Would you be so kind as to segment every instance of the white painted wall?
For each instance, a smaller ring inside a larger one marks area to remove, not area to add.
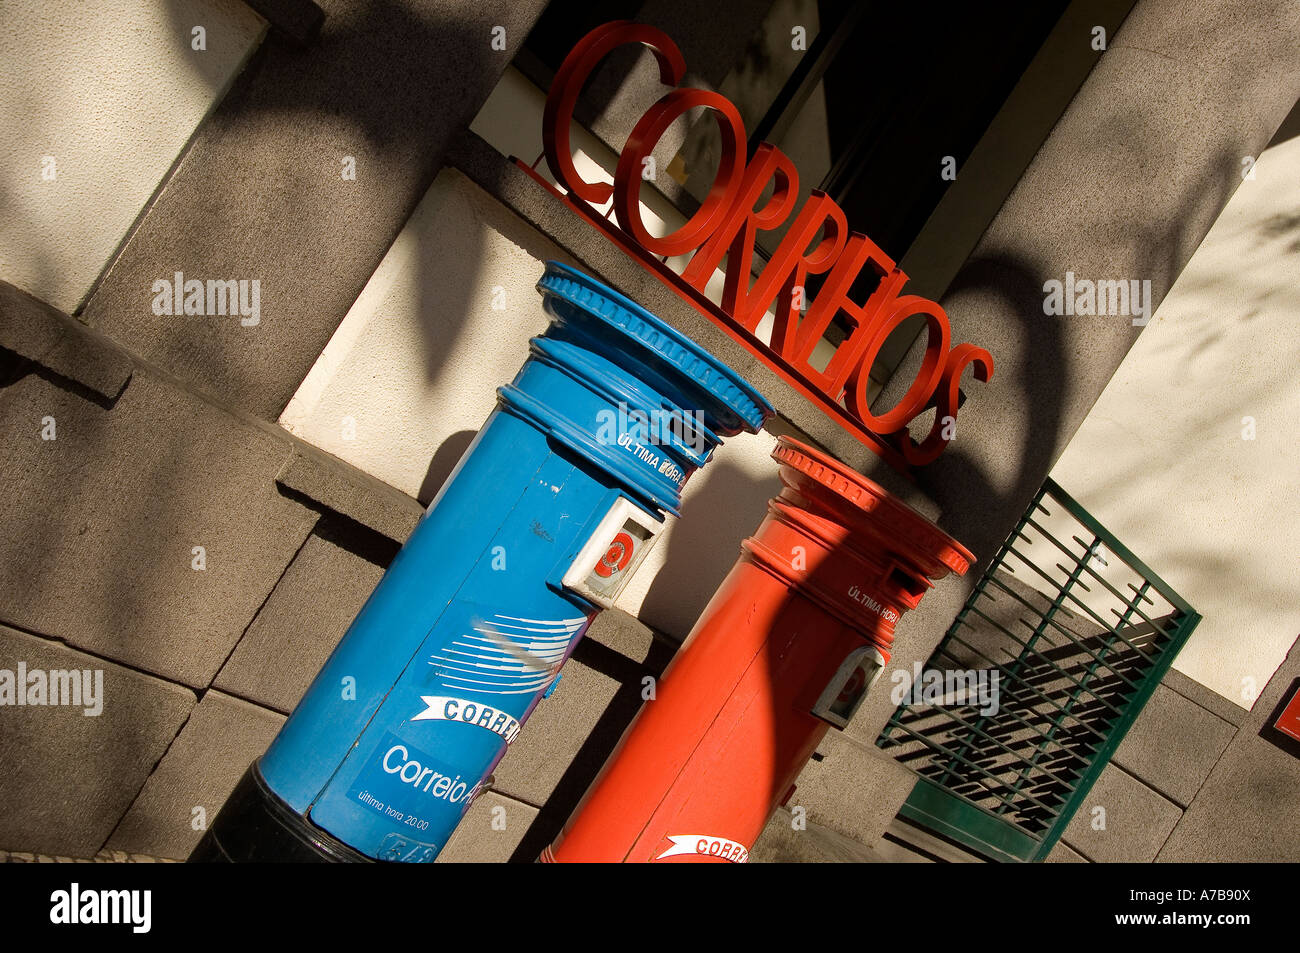
[[[93,3],[60,3],[47,0],[0,0],[0,243],[0,277],[63,310],[75,312],[201,121],[221,96],[261,38],[266,24],[240,0],[99,0]],[[192,50],[192,29],[199,25],[206,30],[206,51]],[[48,157],[53,159],[54,178],[48,177]]]
[[[527,341],[548,326],[534,287],[547,258],[567,260],[558,247],[505,210],[460,173],[448,168],[439,174],[280,418],[284,428],[427,503],[442,481],[423,489],[433,456],[448,439],[462,433],[461,450],[495,406],[495,389],[511,380],[528,355]],[[459,457],[458,451],[440,470],[444,477]]]
[[[1300,320],[1300,137],[1265,151],[1256,165],[1254,179],[1241,184],[1054,469],[1052,476],[1205,617],[1174,667],[1247,709],[1300,633],[1300,469],[1296,423],[1300,418]],[[1254,419],[1254,439],[1247,439],[1249,420]]]
[[[548,258],[566,259],[556,246],[453,169],[440,173],[280,418],[284,428],[427,503],[495,405],[495,388],[510,381],[527,356],[527,340],[548,325],[534,286]],[[664,632],[683,638],[739,554],[739,542],[759,525],[768,498],[781,488],[770,453],[776,439],[762,433],[730,439],[686,486],[682,521],[670,525],[633,578],[617,605]]]

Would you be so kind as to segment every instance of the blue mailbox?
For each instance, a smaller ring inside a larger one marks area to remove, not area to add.
[[[436,857],[600,609],[611,605],[654,543],[668,513],[677,516],[682,486],[725,436],[760,428],[773,409],[745,380],[634,302],[576,270],[551,261],[537,286],[552,324],[530,343],[530,355],[512,383],[499,389],[497,406],[264,756],[249,769],[190,860],[381,860],[428,863]]]

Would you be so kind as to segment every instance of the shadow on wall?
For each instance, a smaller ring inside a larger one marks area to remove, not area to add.
[[[445,439],[430,461],[427,471],[417,496],[418,500],[427,506],[437,495],[477,435],[478,431],[462,430]]]
[[[1019,392],[1015,399],[1005,395],[998,402],[999,409],[1020,418],[1020,445],[1002,456],[997,465],[1004,475],[999,478],[957,438],[934,469],[944,476],[941,484],[928,479],[925,470],[918,477],[945,511],[940,524],[958,539],[980,535],[990,513],[1009,513],[1008,529],[1030,500],[1090,407],[1080,408],[1070,393],[1077,386],[1091,390],[1103,381],[1079,380],[1073,351],[1079,336],[1064,334],[1061,321],[1125,322],[1122,331],[1096,340],[1093,345],[1113,352],[1098,359],[1118,364],[1141,332],[1128,317],[1068,317],[1044,315],[1044,281],[1059,277],[1051,267],[1008,249],[988,251],[970,260],[958,273],[942,304],[960,317],[963,299],[970,296],[985,313],[994,309],[979,299],[996,299],[998,312],[1016,323],[1012,329],[1000,333],[1001,353],[995,353],[996,371],[991,382],[975,387],[977,414],[979,397],[995,390]],[[1125,245],[1139,250],[1131,267],[1133,277],[1151,280],[1153,311],[1238,183],[1235,150],[1222,149],[1202,164],[1202,174],[1182,189],[1183,197],[1167,220],[1178,224],[1170,232],[1163,217],[1155,223],[1130,222],[1137,236]],[[967,579],[977,579],[994,554],[990,546]],[[1136,117],[1128,118],[1126,141],[1139,141]],[[968,385],[972,372],[968,367],[962,378]]]
[[[223,133],[238,124],[263,123],[292,126],[319,116],[343,116],[376,155],[376,175],[385,165],[420,161],[427,187],[437,170],[440,160],[423,156],[420,124],[403,116],[387,98],[358,94],[355,76],[380,70],[392,75],[388,81],[399,85],[418,75],[421,64],[407,64],[411,46],[427,50],[426,60],[438,58],[447,45],[456,45],[485,60],[502,55],[491,50],[486,37],[468,34],[471,27],[450,18],[439,23],[413,16],[408,5],[381,0],[329,17],[317,45],[305,51],[292,48],[274,36],[267,37],[199,134]],[[193,491],[191,475],[204,467],[178,468],[178,463],[196,453],[181,428],[160,434],[161,452],[140,460],[134,475],[139,492],[115,496],[113,525],[121,535],[126,528],[166,523],[182,526],[193,520],[185,499]],[[438,376],[448,340],[459,334],[464,316],[472,310],[464,299],[471,280],[427,281],[425,287],[436,289],[422,305],[422,337],[430,378]],[[85,566],[85,588],[105,594],[102,624],[111,632],[127,632],[155,600],[166,602],[171,596],[146,585],[121,591],[118,568],[106,561]],[[81,438],[91,460],[104,456],[121,435],[112,433],[117,419],[97,414],[87,416]],[[274,58],[276,75],[294,72],[293,62],[307,57],[332,63],[324,82],[274,83],[265,79],[269,59]],[[469,440],[457,432],[432,456],[424,484],[430,491],[445,479]],[[57,516],[32,529],[33,550],[40,555],[60,552],[60,541],[78,529]],[[88,498],[95,469],[87,466],[57,488],[57,499],[68,501]],[[194,15],[187,4],[170,0],[166,7],[178,40],[188,41]],[[138,552],[140,540],[123,535],[101,542],[104,551]],[[180,349],[194,332],[193,322],[177,322],[170,333],[173,346]],[[373,59],[375,37],[385,38],[394,55],[387,62]],[[466,261],[481,262],[482,251],[472,244],[464,249]],[[262,181],[259,191],[265,194],[293,183]],[[60,377],[50,382],[81,397],[88,396]],[[522,230],[500,224],[499,229],[518,244]],[[313,361],[321,349],[304,343],[301,350]],[[421,267],[432,274],[444,263],[432,258]],[[246,197],[242,215],[259,202],[256,194]],[[363,34],[371,45],[363,49],[352,41]],[[193,68],[206,78],[206,66],[196,62]],[[131,381],[119,401],[141,382]],[[42,595],[57,600],[57,590]],[[394,234],[403,221],[393,221]],[[160,583],[168,573],[158,572]]]
[[[1240,305],[1240,313],[1234,316],[1225,314],[1221,323],[1210,329],[1191,349],[1198,353],[1212,352],[1228,335],[1242,333],[1241,325],[1258,317],[1270,297],[1295,290],[1290,284],[1284,288],[1271,287],[1234,289],[1235,299]],[[1300,205],[1277,213],[1253,225],[1257,238],[1255,245],[1261,256],[1278,257],[1300,254]],[[1153,277],[1153,285],[1167,292],[1177,277],[1180,294],[1193,298],[1223,287],[1216,274],[1208,271],[1203,276],[1189,272],[1180,278],[1177,261],[1170,261],[1161,276],[1166,282],[1162,285]],[[1089,498],[1100,505],[1123,499],[1131,487],[1144,476],[1144,466],[1116,472],[1089,485]],[[1253,406],[1258,404],[1261,395],[1247,376],[1240,380],[1234,392],[1240,399],[1220,411],[1220,419],[1235,423]],[[1226,204],[1237,184],[1230,179],[1215,198]],[[1218,162],[1231,165],[1238,160],[1230,151],[1219,153]],[[1182,205],[1189,212],[1198,205],[1196,196],[1190,196]],[[1294,121],[1300,135],[1300,110],[1296,110],[1288,121]],[[1154,230],[1142,239],[1149,243],[1159,236]],[[1242,580],[1252,587],[1258,585],[1259,579]],[[1179,382],[1170,381],[1171,394]],[[1205,553],[1204,558],[1215,558],[1213,553]],[[1275,385],[1284,385],[1286,381],[1278,380]],[[1199,554],[1192,562],[1202,559]]]
[[[32,374],[43,379],[56,394],[60,442],[76,449],[80,466],[60,467],[58,484],[41,486],[49,505],[22,504],[41,517],[6,527],[27,542],[32,558],[27,564],[0,567],[13,585],[37,590],[37,599],[59,602],[73,582],[84,593],[94,593],[99,613],[90,622],[119,643],[138,638],[142,621],[158,617],[158,606],[175,605],[177,595],[167,587],[177,574],[173,567],[138,565],[171,558],[173,550],[187,555],[195,522],[195,502],[211,491],[203,487],[205,471],[242,468],[241,461],[217,460],[183,420],[162,420],[151,438],[135,430],[130,420],[145,392],[158,394],[154,381],[138,374],[116,399],[107,403],[81,386],[0,352],[0,396]],[[441,160],[425,155],[421,124],[401,115],[387,98],[356,94],[354,76],[383,70],[392,85],[407,83],[420,72],[406,61],[413,45],[435,60],[451,45],[474,51],[483,59],[494,56],[484,36],[471,36],[455,21],[432,22],[412,17],[409,5],[376,0],[328,21],[318,46],[305,52],[291,50],[269,36],[198,134],[218,137],[237,125],[265,124],[286,127],[317,122],[316,117],[344,115],[376,158],[376,175],[386,166],[418,162],[426,188]],[[323,81],[282,85],[263,81],[269,56],[281,61],[309,56],[332,64]],[[41,571],[67,549],[66,542],[87,533],[86,520],[91,519],[96,551],[122,556],[84,562],[75,581],[66,574]],[[257,230],[261,197],[282,189],[293,190],[293,183],[248,177],[246,168],[237,172],[256,185],[235,210],[243,230]],[[123,454],[122,441],[135,442],[139,455],[130,471],[130,492],[103,486],[104,473],[95,462]],[[120,777],[99,779],[108,787],[139,784],[128,768],[144,743],[145,726],[132,724],[114,742],[122,752]],[[178,322],[166,331],[171,349],[183,350],[196,332],[192,322]],[[178,39],[188,37],[193,24],[184,3],[168,2]],[[141,540],[142,527],[172,527],[183,548],[166,539]],[[374,36],[391,37],[392,58],[376,59],[373,54]],[[306,236],[305,261],[333,240],[328,236]],[[193,638],[221,624],[199,616],[189,620]],[[299,343],[310,367],[326,341]],[[111,496],[110,519],[89,518],[106,496]],[[431,334],[424,344],[435,358],[443,343]],[[214,231],[222,230],[222,210],[214,209]],[[366,48],[353,40],[364,33],[373,40]],[[0,194],[1,207],[12,210],[11,196]],[[37,634],[60,640],[66,633],[54,631]],[[183,400],[166,409],[173,414],[185,407]],[[173,639],[177,633],[158,632],[153,638]],[[394,236],[406,216],[392,220]],[[72,425],[64,437],[64,412]],[[201,73],[207,68],[199,59],[194,68]],[[444,303],[442,312],[462,313]],[[12,517],[11,498],[2,509]],[[97,405],[82,412],[76,403]],[[237,367],[222,372],[238,378]],[[121,654],[96,646],[108,656]]]
[[[532,822],[511,857],[511,862],[530,863],[537,860],[543,849],[555,840],[615,748],[642,705],[643,677],[650,676],[658,679],[675,655],[675,646],[663,639],[655,638],[644,661],[637,662],[591,638],[584,638],[579,643],[571,658],[613,680],[618,686],[615,694],[586,737],[578,751]]]
[[[738,557],[740,541],[755,530],[766,513],[768,500],[781,490],[776,464],[772,461],[769,479],[758,479],[737,465],[725,461],[704,469],[692,479],[700,481],[683,505],[681,518],[673,524],[662,566],[649,586],[637,616],[645,623],[662,632],[683,635],[691,630],[697,618]],[[719,540],[734,540],[734,546],[718,546]]]
[[[424,156],[420,124],[397,112],[398,105],[381,97],[358,94],[357,75],[382,70],[391,74],[390,83],[403,84],[420,70],[406,63],[411,48],[426,49],[428,58],[439,58],[444,47],[454,44],[485,61],[497,56],[484,37],[468,35],[470,27],[451,19],[435,22],[413,16],[408,6],[387,0],[376,0],[343,14],[332,10],[316,46],[306,51],[295,49],[273,35],[267,37],[206,123],[208,134],[258,120],[292,126],[316,115],[343,115],[384,163],[421,162],[426,189],[441,160]],[[173,511],[172,519],[180,525],[185,521],[174,465],[184,439],[178,432],[157,459],[141,461],[140,484],[148,491],[117,500],[116,506],[147,506],[149,521],[123,512],[115,523],[120,528],[157,522],[160,512]],[[86,566],[86,586],[100,592],[116,594],[105,607],[105,624],[125,629],[136,614],[135,606],[161,595],[147,591],[117,592],[113,565]],[[460,331],[454,319],[468,310],[454,299],[457,283],[443,284],[446,296],[429,304],[438,319],[430,323],[423,343],[429,356],[431,375],[436,373],[447,335]],[[310,57],[332,63],[323,81],[280,84],[261,81],[271,54],[280,62]],[[33,547],[35,552],[56,552],[70,525],[58,518],[48,520]],[[188,38],[194,23],[190,4],[169,0],[166,8],[179,41]],[[191,322],[177,322],[171,332],[173,348],[183,349],[195,330]],[[387,37],[394,56],[384,61],[374,59],[374,37]],[[59,486],[59,499],[74,500],[86,495],[83,484]],[[93,457],[108,434],[84,433],[88,453]],[[129,553],[135,548],[131,539],[123,538],[105,542],[105,548]],[[201,58],[193,58],[195,72],[214,82]],[[74,475],[79,482],[93,479],[93,466]],[[262,181],[265,193],[292,184]],[[108,418],[92,415],[93,426],[109,425]],[[370,39],[368,47],[352,42],[360,34]],[[303,345],[313,361],[321,348]],[[249,119],[250,108],[266,119]],[[69,390],[69,383],[55,378],[56,385]],[[406,216],[393,223],[394,235]],[[257,205],[255,194],[245,204]]]
[[[477,185],[457,179],[446,183],[442,208],[447,209],[454,203],[466,202],[472,226],[449,236],[445,224],[432,215],[417,215],[410,220],[411,232],[419,250],[418,271],[413,278],[425,384],[436,387],[453,359],[466,359],[456,346],[471,322],[491,322],[503,346],[518,345],[520,366],[527,355],[526,339],[546,327],[541,295],[529,290],[542,275],[544,262],[551,259],[576,266],[576,262],[555,243],[486,194]],[[529,274],[521,276],[515,272],[517,257],[491,248],[489,240],[506,242],[531,260]],[[484,420],[495,404],[483,408]],[[509,377],[496,382],[497,386],[509,383]]]

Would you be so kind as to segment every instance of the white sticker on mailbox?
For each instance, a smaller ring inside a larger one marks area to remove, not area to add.
[[[672,856],[694,854],[718,858],[737,863],[747,863],[749,854],[748,849],[740,843],[724,838],[707,835],[666,835],[672,845],[655,858],[657,860]]]

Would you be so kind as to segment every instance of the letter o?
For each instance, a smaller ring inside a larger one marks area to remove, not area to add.
[[[472,722],[474,719],[478,709],[476,705],[472,704],[466,704],[462,710],[461,715],[461,720],[468,722]]]
[[[655,254],[670,256],[680,255],[699,247],[722,223],[742,184],[746,139],[743,122],[735,105],[719,94],[701,89],[675,89],[658,100],[638,121],[621,153],[615,173],[614,207],[619,224],[645,249]],[[717,118],[722,140],[722,149],[718,172],[705,200],[693,216],[674,232],[659,239],[651,235],[641,219],[639,199],[643,158],[651,153],[663,134],[674,121],[691,109],[700,106],[711,108]]]
[[[402,767],[399,773],[399,778],[406,783],[412,783],[420,776],[422,768],[421,764],[417,761],[408,759]],[[414,768],[414,772],[409,778],[407,775],[407,768]]]
[[[875,434],[891,434],[904,429],[910,420],[925,409],[942,376],[950,342],[950,326],[945,310],[935,302],[916,296],[905,296],[898,299],[888,313],[878,321],[877,329],[847,383],[846,402],[850,410]],[[867,388],[871,367],[889,335],[907,318],[914,314],[924,314],[927,325],[927,347],[921,366],[912,384],[894,408],[880,415],[872,414],[867,398]]]

